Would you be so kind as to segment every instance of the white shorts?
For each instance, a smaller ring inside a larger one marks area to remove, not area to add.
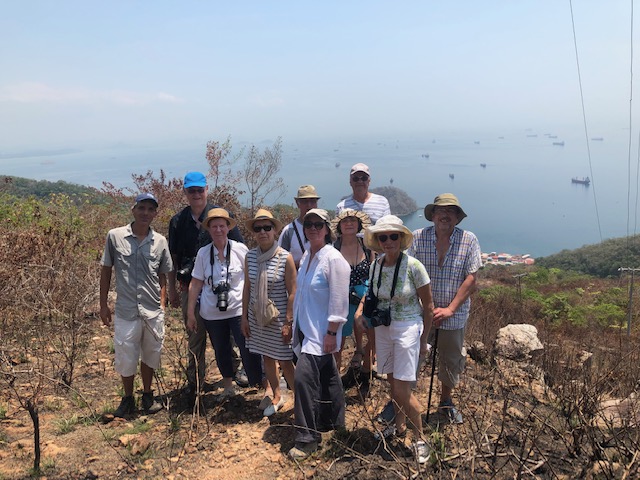
[[[160,358],[164,337],[164,313],[160,313],[157,317],[150,319],[125,320],[115,315],[114,327],[115,371],[123,377],[128,377],[136,375],[139,359],[152,369],[157,369],[160,365]]]
[[[393,374],[393,378],[402,381],[415,381],[419,359],[420,347],[420,339],[423,329],[423,322],[412,322],[392,321],[390,326],[380,326],[375,328],[377,367],[379,373]]]

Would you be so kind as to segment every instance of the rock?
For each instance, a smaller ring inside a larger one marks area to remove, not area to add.
[[[120,443],[125,447],[138,437],[138,435],[130,434],[126,434],[119,437],[119,439]]]
[[[537,337],[537,330],[535,326],[526,324],[511,324],[502,328],[498,331],[494,345],[494,351],[495,355],[515,360],[527,360],[531,358],[532,352],[544,349],[544,347]]]
[[[145,437],[139,437],[132,441],[131,448],[131,455],[142,455],[147,451],[150,446],[149,440]]]
[[[487,364],[489,357],[489,352],[486,346],[480,341],[476,341],[471,344],[467,350],[469,357],[475,361],[482,364]]]

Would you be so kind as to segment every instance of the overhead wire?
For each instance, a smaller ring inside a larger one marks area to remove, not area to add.
[[[572,0],[569,1],[571,16],[573,36],[576,61],[581,102],[584,127],[588,158],[589,168],[594,201],[597,224],[600,240],[601,243],[603,241],[601,225],[600,221],[598,204],[595,186],[596,182],[593,172],[592,162],[586,116],[582,83],[578,51]]]

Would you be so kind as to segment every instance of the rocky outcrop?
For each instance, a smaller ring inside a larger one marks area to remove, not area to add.
[[[544,349],[543,345],[538,338],[536,326],[527,324],[511,324],[502,328],[498,331],[494,345],[494,355],[503,357],[514,360],[529,360],[534,352],[540,351]]]

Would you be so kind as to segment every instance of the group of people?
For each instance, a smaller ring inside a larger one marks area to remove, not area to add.
[[[265,386],[265,395],[259,406],[266,417],[275,414],[285,403],[279,371],[294,393],[295,446],[288,453],[294,459],[304,458],[317,449],[321,432],[345,426],[345,387],[355,383],[366,397],[374,367],[389,380],[391,401],[385,409],[390,424],[377,437],[402,436],[411,430],[413,451],[420,464],[427,461],[429,451],[422,437],[421,406],[413,392],[421,358],[427,354],[434,331],[440,357],[439,378],[442,384],[439,411],[453,423],[462,423],[462,416],[452,401],[452,391],[457,385],[465,365],[464,333],[477,271],[481,266],[479,243],[475,235],[456,226],[466,215],[454,194],[440,194],[424,209],[425,217],[435,225],[412,232],[391,212],[386,198],[369,191],[370,169],[360,162],[350,169],[351,194],[337,205],[335,219],[317,205],[320,198],[312,184],[299,187],[295,200],[300,215],[286,227],[268,210],[260,209],[244,224],[258,245],[250,251],[244,244],[234,217],[226,210],[207,204],[207,178],[197,171],[186,174],[183,185],[189,205],[171,219],[168,241],[150,227],[159,203],[150,193],[139,194],[132,209],[132,224],[109,231],[102,260],[100,301],[102,321],[111,324],[111,313],[107,302],[112,268],[116,274],[116,299],[114,330],[115,366],[123,381],[124,395],[114,415],[125,416],[134,412],[133,381],[139,359],[143,386],[142,409],[149,414],[161,408],[150,389],[154,369],[158,368],[164,333],[160,291],[166,284],[170,303],[181,307],[188,337],[187,395],[194,402],[204,382],[206,335],[210,337],[223,384],[222,398],[236,395],[234,346],[238,350],[249,385]],[[340,376],[344,338],[354,333],[356,349],[346,376]]]

